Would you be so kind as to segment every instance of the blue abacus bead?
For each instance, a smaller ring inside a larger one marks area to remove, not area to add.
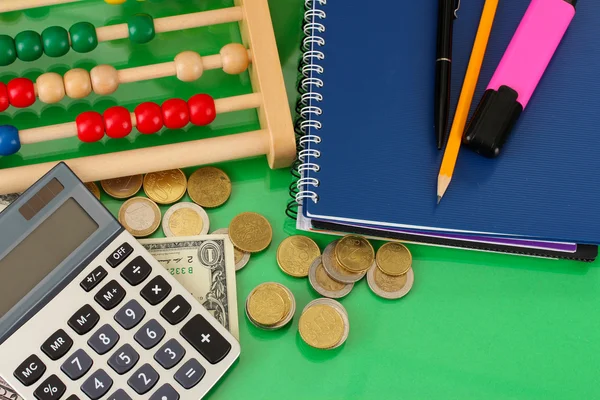
[[[9,156],[15,154],[20,150],[21,146],[18,129],[16,127],[9,125],[0,125],[0,156]]]

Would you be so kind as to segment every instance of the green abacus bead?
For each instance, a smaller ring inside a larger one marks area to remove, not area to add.
[[[57,57],[61,57],[65,55],[69,52],[70,48],[69,39],[69,35],[66,29],[62,27],[57,26],[53,26],[45,29],[42,33],[42,38],[44,51],[47,56],[56,58]]]
[[[7,35],[0,35],[0,66],[7,66],[11,64],[17,59],[15,43],[13,38]]]
[[[36,32],[29,30],[27,31],[23,31],[16,35],[15,39],[16,51],[17,55],[20,60],[28,62],[33,61],[38,59],[42,56],[43,52],[43,46],[41,36]]]
[[[79,53],[87,53],[93,51],[98,45],[98,40],[96,30],[94,25],[88,22],[80,22],[73,25],[69,30],[70,35],[71,39],[71,46],[73,50]]]
[[[134,43],[142,44],[150,42],[155,36],[155,30],[153,18],[147,14],[138,14],[133,16],[132,16],[128,22],[129,38]]]

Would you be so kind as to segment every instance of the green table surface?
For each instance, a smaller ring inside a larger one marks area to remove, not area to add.
[[[349,314],[351,327],[348,341],[339,349],[324,352],[308,347],[297,332],[299,313],[308,302],[318,297],[306,279],[295,279],[282,273],[276,263],[276,247],[286,236],[296,233],[294,223],[284,215],[291,178],[288,169],[270,170],[264,158],[220,164],[233,180],[233,194],[227,205],[209,212],[212,230],[227,226],[232,218],[242,211],[255,211],[267,216],[274,228],[273,243],[267,251],[252,257],[250,264],[236,275],[242,352],[240,360],[208,396],[215,399],[599,399],[600,318],[595,314],[600,306],[599,264],[544,260],[413,245],[415,284],[409,295],[398,301],[386,301],[372,294],[364,280],[342,301]],[[95,52],[83,55],[73,53],[58,61],[45,57],[33,63],[18,63],[0,69],[2,82],[16,76],[36,77],[43,71],[65,72],[69,67],[110,63],[120,68],[168,61],[184,49],[212,55],[229,41],[239,41],[239,31],[234,23],[224,25],[164,34],[148,45],[134,47],[126,40],[101,44]],[[0,117],[0,123],[12,123],[23,128],[70,121],[80,112],[120,104],[131,109],[145,99],[160,102],[171,96],[187,97],[196,92],[207,92],[218,98],[251,92],[248,75],[229,77],[218,71],[210,71],[197,83],[186,84],[171,78],[125,85],[112,97],[63,102],[56,106],[37,106],[30,111],[9,111]],[[109,6],[98,0],[1,15],[2,33],[14,34],[25,29],[41,30],[51,24],[67,26],[81,19],[100,25],[124,22],[129,15],[142,10],[156,17],[233,5],[231,0],[164,0],[160,2],[129,2],[122,6]],[[210,128],[194,128],[148,137],[134,137],[86,146],[70,139],[24,147],[20,155],[0,159],[0,168],[188,140],[203,136],[213,136],[257,129],[256,112],[250,111],[220,116]],[[255,286],[266,281],[278,281],[293,290],[298,310],[291,324],[273,333],[257,329],[244,317],[244,300]],[[293,109],[301,33],[302,0],[269,0],[290,103]],[[122,203],[103,194],[101,198],[115,216]],[[323,250],[332,237],[311,234]]]

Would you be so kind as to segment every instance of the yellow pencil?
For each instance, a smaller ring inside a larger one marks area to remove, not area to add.
[[[493,24],[499,0],[486,0],[473,47],[468,67],[463,84],[453,123],[444,155],[438,178],[437,198],[439,203],[449,186],[451,181],[469,112],[479,76]]]

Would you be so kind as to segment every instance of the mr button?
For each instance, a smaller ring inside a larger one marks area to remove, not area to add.
[[[133,249],[131,245],[127,243],[124,243],[118,248],[108,257],[106,261],[111,267],[115,268],[123,262],[133,251]]]
[[[28,358],[15,370],[14,375],[24,386],[29,386],[33,384],[40,379],[46,370],[46,367],[39,358],[37,355],[32,355]]]
[[[56,332],[41,346],[41,350],[52,360],[55,361],[59,359],[65,355],[71,348],[73,344],[73,340],[68,336],[64,330],[61,329]]]

